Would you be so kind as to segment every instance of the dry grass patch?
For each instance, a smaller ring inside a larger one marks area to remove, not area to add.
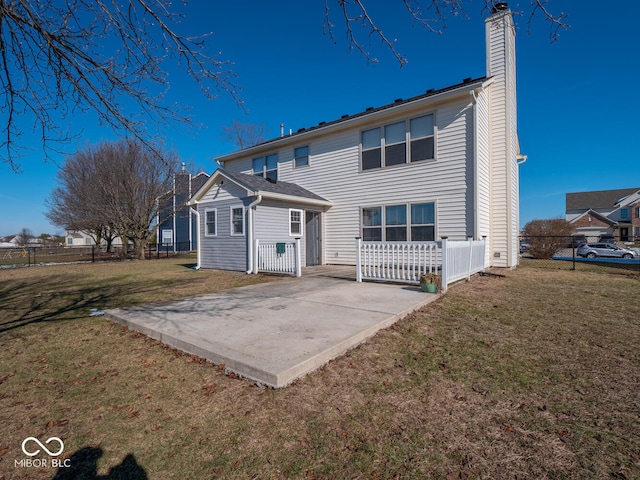
[[[87,316],[90,304],[100,308],[167,299],[157,282],[170,281],[172,297],[203,291],[212,284],[230,282],[225,273],[182,271],[176,265],[150,272],[113,270],[100,280],[90,280],[89,271],[54,271],[42,276],[40,288],[24,277],[21,297],[11,295],[7,277],[0,276],[3,292],[9,292],[9,305],[2,299],[4,330],[0,335],[0,479],[26,478],[52,479],[56,469],[16,469],[14,459],[24,458],[19,445],[27,436],[64,438],[66,455],[77,470],[61,471],[61,478],[123,478],[144,471],[149,479],[232,478],[640,478],[640,352],[640,282],[637,278],[523,268],[501,279],[480,277],[454,287],[445,296],[293,385],[281,390],[264,389],[226,375],[223,368],[167,348],[158,342],[101,319]],[[182,286],[187,278],[199,278],[190,288]],[[43,298],[38,292],[68,292]],[[101,293],[91,282],[97,282],[108,291]],[[78,300],[78,309],[63,301]]]

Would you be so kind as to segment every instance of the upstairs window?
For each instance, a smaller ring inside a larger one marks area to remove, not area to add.
[[[405,122],[401,122],[390,125],[384,126],[385,154],[385,166],[397,165],[406,163],[406,131]]]
[[[434,123],[433,114],[421,117],[410,120],[411,157],[411,162],[432,159],[434,158]]]
[[[295,168],[309,165],[309,146],[304,146],[294,149],[294,164]]]
[[[368,170],[434,159],[435,153],[434,114],[430,114],[405,121],[402,121],[376,128],[363,131],[361,135],[362,154],[361,159],[361,170]]]
[[[262,157],[254,158],[252,162],[253,170],[253,175],[276,181],[278,176],[277,172],[278,164],[278,158],[277,154],[272,154]]]
[[[362,132],[362,170],[365,170],[381,168],[382,164],[381,145],[381,128],[376,128]]]
[[[621,220],[627,220],[629,217],[628,209],[626,208],[621,208],[620,212],[620,216]]]

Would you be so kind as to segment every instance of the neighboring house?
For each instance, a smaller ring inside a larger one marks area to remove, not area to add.
[[[486,75],[414,97],[314,126],[219,158],[220,166],[188,203],[196,208],[201,218],[199,256],[202,267],[250,271],[257,238],[262,242],[291,242],[295,238],[301,238],[303,265],[328,264],[356,265],[356,236],[368,241],[432,241],[447,237],[452,240],[487,237],[486,266],[513,267],[518,263],[518,229],[519,221],[518,166],[526,157],[520,155],[516,126],[515,31],[511,12],[500,2],[486,21]]]
[[[626,242],[640,240],[640,187],[634,188],[583,192],[566,193],[566,220],[576,227],[576,233],[583,234],[588,237],[599,237],[605,235],[611,235],[618,241]]]
[[[69,247],[90,246],[95,245],[95,240],[88,234],[82,231],[74,230],[67,230],[65,236],[65,245]]]
[[[210,177],[207,173],[201,172],[194,176],[184,170],[183,164],[183,171],[174,173],[172,189],[163,196],[158,199],[158,218],[156,227],[158,248],[163,249],[168,248],[173,251],[187,251],[196,249],[198,237],[196,229],[197,222],[195,216],[190,210],[187,202],[195,192],[199,190]]]

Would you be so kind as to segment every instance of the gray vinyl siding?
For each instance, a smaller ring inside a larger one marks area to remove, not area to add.
[[[201,268],[212,268],[226,270],[244,271],[248,269],[247,260],[247,237],[246,212],[245,216],[245,236],[231,236],[231,207],[241,205],[246,207],[252,199],[248,198],[245,191],[227,181],[224,186],[214,185],[201,200],[198,205],[198,211],[201,217],[200,235],[201,243]],[[205,236],[205,210],[214,208],[217,210],[217,233],[216,237]]]
[[[296,236],[289,236],[289,215],[290,209],[302,210],[302,234],[300,243],[302,266],[306,266],[305,246],[304,235],[304,225],[305,219],[304,214],[305,208],[299,205],[277,202],[264,201],[256,206],[254,216],[254,238],[262,242],[281,242],[290,243],[295,242]]]
[[[473,162],[473,126],[472,107],[467,93],[463,100],[424,110],[414,110],[402,116],[397,115],[379,119],[374,123],[369,122],[363,129],[381,126],[430,113],[435,113],[436,159],[360,172],[360,128],[350,128],[338,133],[317,138],[310,142],[301,141],[279,150],[279,179],[297,184],[331,201],[334,205],[324,213],[322,225],[324,234],[321,256],[327,264],[355,264],[355,238],[360,235],[361,206],[370,206],[434,202],[436,209],[436,238],[447,236],[452,239],[466,239],[473,221],[472,191],[468,188]],[[293,167],[293,152],[295,147],[309,145],[309,167]],[[245,159],[226,163],[225,167],[238,172],[238,166],[248,165]],[[243,173],[251,173],[250,165]]]

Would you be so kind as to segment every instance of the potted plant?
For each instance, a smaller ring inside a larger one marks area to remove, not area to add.
[[[438,288],[439,278],[438,274],[432,273],[427,273],[429,274],[424,274],[420,276],[420,282],[422,291],[430,293],[436,293]]]

